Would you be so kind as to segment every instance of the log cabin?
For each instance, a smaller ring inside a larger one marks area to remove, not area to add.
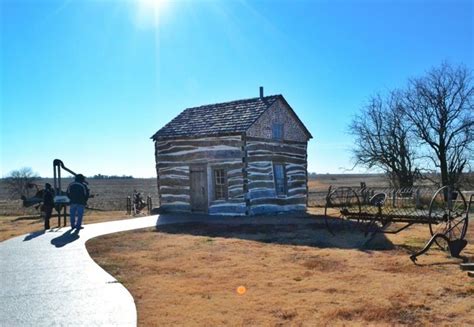
[[[212,215],[225,215],[240,216],[306,210],[308,196],[307,145],[312,136],[282,95],[264,96],[262,87],[260,87],[260,97],[208,105],[186,109],[152,136],[155,146],[155,155],[160,207],[163,212],[200,212]]]

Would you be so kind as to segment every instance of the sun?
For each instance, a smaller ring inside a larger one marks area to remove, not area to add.
[[[142,10],[147,11],[151,11],[155,13],[159,13],[166,5],[168,1],[166,0],[136,0],[138,3],[139,9]]]
[[[145,28],[150,27],[155,28],[159,26],[160,22],[165,10],[168,6],[171,0],[134,0],[136,8],[136,21],[138,25]]]

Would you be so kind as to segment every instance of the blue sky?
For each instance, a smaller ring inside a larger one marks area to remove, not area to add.
[[[350,151],[353,139],[347,133],[347,125],[370,95],[405,85],[407,78],[418,76],[445,60],[474,68],[474,7],[472,1],[357,1],[339,0],[329,1],[278,0],[258,1],[232,0],[210,1],[97,0],[93,1],[51,0],[0,0],[0,38],[1,175],[5,176],[12,170],[27,166],[43,176],[52,176],[52,160],[60,157],[69,168],[87,175],[99,173],[155,177],[153,142],[148,138],[186,107],[258,96],[258,86],[265,86],[265,94],[283,94],[314,136],[309,145],[309,171],[320,173],[341,173],[352,167]]]

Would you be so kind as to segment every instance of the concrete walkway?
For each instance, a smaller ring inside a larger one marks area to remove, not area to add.
[[[100,235],[135,229],[157,226],[158,216],[146,217],[87,225],[77,234],[71,233],[70,227],[50,230],[46,232],[20,236],[0,243],[0,326],[136,326],[137,315],[134,300],[126,288],[96,264],[91,258],[85,248],[85,241]]]
[[[85,247],[85,242],[93,237],[123,231],[169,224],[191,222],[237,224],[314,223],[313,219],[289,219],[282,217],[237,218],[233,217],[213,217],[202,215],[162,215],[85,225],[79,234],[72,233],[70,227],[49,230],[45,233],[40,232],[17,237],[0,243],[0,326],[136,326],[137,318],[135,303],[127,289],[92,260]]]

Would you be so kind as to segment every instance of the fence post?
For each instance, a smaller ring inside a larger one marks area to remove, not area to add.
[[[152,207],[152,201],[151,196],[147,196],[147,204],[148,214],[151,215]]]
[[[61,227],[61,214],[62,206],[58,205],[56,208],[58,220],[58,227]]]
[[[415,194],[415,205],[417,209],[421,208],[420,197],[420,190],[418,187]]]
[[[395,208],[396,206],[396,197],[397,191],[398,190],[394,189],[392,191],[392,207]]]
[[[126,210],[128,215],[131,215],[131,197],[129,196],[127,196],[126,203]]]

